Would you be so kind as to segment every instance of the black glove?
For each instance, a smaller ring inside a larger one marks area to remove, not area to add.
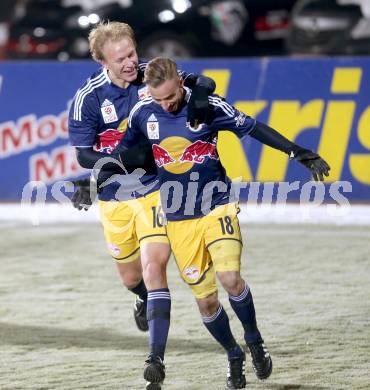
[[[192,90],[187,109],[187,120],[192,128],[197,129],[200,123],[204,123],[208,124],[212,122],[213,116],[213,112],[210,106],[208,98],[209,93],[207,88],[203,86],[199,86],[195,85]]]
[[[97,192],[97,188],[96,183],[90,181],[90,179],[84,179],[80,180],[72,181],[75,186],[75,191],[72,196],[71,201],[74,207],[80,210],[84,209],[86,212],[90,207],[96,198]]]
[[[141,139],[136,145],[123,151],[119,153],[119,159],[123,164],[127,172],[130,173],[137,168],[143,168],[146,172],[146,174],[150,174],[157,175],[157,167],[154,160],[151,143],[149,143],[147,139]]]
[[[302,148],[297,146],[292,151],[290,157],[292,159],[294,159],[302,164],[310,170],[312,174],[315,181],[324,181],[324,176],[329,176],[330,167],[324,159],[323,159],[317,154],[307,149]]]

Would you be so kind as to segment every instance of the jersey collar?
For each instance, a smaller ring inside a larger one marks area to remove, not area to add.
[[[107,69],[104,67],[103,68],[103,73],[106,80],[108,82],[111,84],[112,82],[110,78],[109,77]]]
[[[187,103],[189,102],[191,94],[191,89],[185,86],[183,86],[183,88],[185,91],[185,96],[184,98]]]

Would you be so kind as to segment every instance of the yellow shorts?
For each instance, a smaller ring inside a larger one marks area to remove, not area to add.
[[[240,261],[242,246],[242,241],[237,213],[237,206],[234,204],[226,204],[218,207],[209,214],[201,218],[179,221],[167,221],[167,235],[179,269],[181,277],[190,287],[196,298],[203,298],[217,291],[215,272],[232,271],[240,271]]]
[[[100,212],[100,216],[108,249],[112,256],[118,263],[127,263],[138,259],[140,246],[143,242],[168,243],[168,239],[166,233],[164,225],[164,215],[161,210],[158,190],[140,198],[120,202],[114,201],[99,201]]]

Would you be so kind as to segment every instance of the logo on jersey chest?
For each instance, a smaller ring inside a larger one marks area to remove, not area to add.
[[[111,102],[107,99],[105,99],[101,106],[101,110],[104,122],[105,123],[111,123],[117,121],[118,119],[117,115],[116,110],[112,102]]]
[[[152,146],[153,156],[157,166],[162,167],[168,172],[176,174],[182,174],[192,169],[195,164],[203,164],[210,160],[219,160],[219,158],[216,147],[217,137],[213,138],[212,142],[200,140],[193,142],[185,138],[176,136],[172,136],[164,139],[158,144],[153,144]]]
[[[159,139],[159,125],[157,119],[154,114],[151,114],[147,122],[147,130],[148,138],[151,139]]]

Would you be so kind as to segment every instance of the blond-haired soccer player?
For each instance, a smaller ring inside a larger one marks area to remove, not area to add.
[[[110,253],[116,261],[118,271],[124,285],[137,296],[134,309],[135,318],[138,328],[142,330],[149,330],[151,350],[156,354],[161,355],[167,338],[169,324],[171,300],[166,277],[166,266],[170,254],[170,250],[158,203],[158,189],[155,166],[151,154],[149,163],[146,159],[148,142],[140,142],[134,154],[136,163],[130,165],[130,153],[120,157],[110,154],[119,141],[125,134],[129,112],[136,103],[148,96],[148,90],[143,81],[143,73],[146,63],[139,63],[133,29],[128,24],[116,22],[98,24],[90,33],[89,40],[92,58],[100,64],[101,68],[92,74],[77,92],[70,109],[69,118],[69,142],[76,148],[78,162],[85,168],[93,169],[103,156],[112,155],[111,162],[104,165],[100,170],[98,179],[103,183],[99,191],[99,204],[106,242]],[[179,71],[179,77],[195,91],[200,102],[214,86],[213,80]],[[124,177],[128,166],[134,171],[139,166],[145,168],[148,174],[136,176],[136,185],[132,187],[127,183],[126,191],[118,193],[121,183],[115,179],[117,173]],[[91,204],[89,185],[84,187],[80,185],[73,198],[75,207],[86,208]],[[194,109],[189,118],[194,121],[199,113]],[[120,163],[123,157],[124,169],[119,168],[115,162]],[[148,172],[148,167],[154,166],[154,171]]]
[[[158,168],[162,206],[167,218],[167,234],[182,277],[190,287],[196,299],[204,324],[215,340],[223,346],[227,353],[229,365],[226,383],[228,389],[240,389],[246,386],[244,369],[245,353],[235,340],[231,331],[228,317],[217,296],[216,275],[229,296],[231,306],[244,328],[244,337],[252,358],[253,369],[259,379],[267,379],[272,371],[272,361],[257,325],[252,295],[249,287],[240,274],[240,264],[242,241],[237,214],[237,205],[231,195],[231,183],[219,159],[217,151],[217,136],[220,129],[229,129],[241,138],[248,135],[286,153],[309,168],[317,179],[327,175],[330,168],[320,156],[291,142],[274,130],[239,111],[217,95],[210,96],[209,100],[212,110],[212,120],[195,128],[190,126],[187,120],[188,103],[191,93],[178,75],[176,64],[168,58],[156,58],[148,63],[144,74],[151,96],[136,104],[129,117],[127,133],[117,150],[127,150],[143,135],[151,142],[154,159]],[[146,369],[157,373],[158,383],[164,379],[163,363],[154,360]]]

